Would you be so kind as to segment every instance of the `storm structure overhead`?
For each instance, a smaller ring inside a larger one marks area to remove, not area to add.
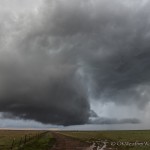
[[[94,124],[146,124],[149,117],[150,99],[150,18],[150,2],[143,0],[132,1],[126,0],[118,0],[113,1],[107,0],[38,0],[22,1],[22,4],[19,0],[9,1],[0,0],[0,5],[3,6],[0,12],[0,113],[0,121],[7,119],[16,120],[29,120],[47,124],[67,126],[75,125]]]

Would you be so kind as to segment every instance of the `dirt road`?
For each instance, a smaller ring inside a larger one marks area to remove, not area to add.
[[[56,139],[56,143],[51,150],[89,150],[89,144],[82,142],[76,139],[72,138],[68,136],[66,136],[56,132],[54,132],[52,133],[54,138]]]
[[[89,144],[85,142],[81,142],[80,140],[73,138],[69,136],[64,135],[58,132],[52,132],[53,136],[56,140],[56,141],[55,145],[49,150],[119,150],[115,147],[110,147],[107,143],[109,142],[105,141],[103,141],[96,143],[98,142],[94,142],[90,144]]]

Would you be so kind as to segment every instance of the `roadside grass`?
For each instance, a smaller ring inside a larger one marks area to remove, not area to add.
[[[21,138],[23,139],[25,135],[30,135],[31,137],[36,135],[37,133],[39,134],[43,132],[44,131],[25,130],[0,130],[0,149],[4,150],[11,146],[14,139],[14,144],[20,143],[19,142]]]
[[[55,142],[55,140],[49,132],[48,133],[44,135],[38,139],[35,139],[25,145],[21,148],[18,150],[47,150],[51,148]]]
[[[111,148],[117,148],[117,150],[150,150],[150,130],[136,130],[132,131],[60,131],[59,133],[78,139],[82,141],[89,142],[96,142],[101,140],[105,140],[109,141],[108,145],[111,146],[113,147]],[[41,136],[37,138],[33,138],[32,140],[29,140],[26,144],[19,148],[17,148],[17,143],[20,141],[21,137],[25,137],[25,135],[36,136],[36,134],[39,134],[44,132],[42,131],[38,131],[24,130],[20,131],[6,130],[0,130],[0,150],[8,150],[8,146],[10,149],[10,147],[14,138],[15,140],[14,145],[16,142],[16,148],[13,148],[13,150],[48,150],[52,147],[55,142],[55,140],[50,132],[48,132],[45,134],[41,134]],[[111,145],[111,142],[116,142],[114,143],[121,142],[143,142],[148,142],[149,145],[135,146],[116,145],[114,146]]]
[[[0,150],[7,150],[11,148],[12,144],[13,143],[13,150],[46,150],[52,147],[52,146],[55,142],[55,140],[50,132],[44,133],[46,131],[32,130],[0,130]],[[24,144],[25,136],[27,141],[26,144]],[[21,146],[19,143],[21,142]],[[22,140],[22,142],[20,141]],[[13,142],[14,141],[14,144]]]
[[[116,146],[113,146],[119,150],[150,150],[150,145],[144,145],[140,146],[140,145],[129,146],[121,145],[121,142],[127,142],[131,143],[138,142],[136,143],[144,142],[142,143],[146,142],[150,144],[150,130],[135,130],[133,131],[73,131],[67,131],[59,132],[65,135],[71,136],[71,137],[80,139],[81,141],[92,142],[100,140],[108,140],[109,142],[108,146],[109,145],[111,146],[110,142],[115,142],[116,144]]]

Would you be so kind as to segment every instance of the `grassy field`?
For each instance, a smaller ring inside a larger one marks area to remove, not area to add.
[[[47,147],[51,147],[51,146],[54,142],[54,140],[50,132],[39,131],[23,130],[0,130],[0,150],[7,150],[13,147],[12,150],[20,149],[21,150],[40,150],[47,149]]]
[[[150,130],[144,131],[140,130],[142,131],[87,131],[89,132],[85,131],[79,132],[81,131],[71,132],[66,131],[64,132],[60,132],[63,134],[68,135],[72,137],[77,138],[83,141],[90,142],[94,142],[96,143],[100,141],[104,141],[107,140],[109,145],[118,149],[119,150],[150,150]]]
[[[150,130],[144,131],[140,130],[142,131],[59,131],[59,133],[72,137],[76,139],[90,143],[95,143],[98,147],[98,144],[103,142],[107,140],[108,144],[108,146],[118,150],[150,150]],[[10,150],[10,148],[13,142],[13,148],[12,150],[46,150],[53,146],[52,145],[57,141],[53,137],[51,133],[52,132],[38,131],[29,131],[25,130],[20,131],[4,130],[0,130],[0,150]],[[24,145],[25,136],[27,141]],[[22,142],[21,146],[19,146],[20,142]],[[130,144],[135,144],[133,145],[128,145]],[[13,141],[13,139],[14,140],[14,144]]]
[[[55,140],[50,133],[48,133],[46,134],[40,138],[39,139],[35,139],[31,142],[30,142],[24,146],[22,146],[24,147],[20,149],[23,150],[47,150],[51,148],[55,142]]]
[[[16,141],[20,140],[20,138],[25,136],[26,135],[31,135],[32,136],[37,135],[35,134],[42,132],[40,131],[35,131],[21,130],[0,130],[0,145],[11,144],[14,138]]]

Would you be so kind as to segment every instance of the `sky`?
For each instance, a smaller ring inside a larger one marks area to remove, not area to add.
[[[150,2],[146,0],[138,0],[134,1],[128,0],[65,0],[0,0],[0,128],[46,128],[98,130],[125,129],[148,129],[150,124],[150,54]]]

